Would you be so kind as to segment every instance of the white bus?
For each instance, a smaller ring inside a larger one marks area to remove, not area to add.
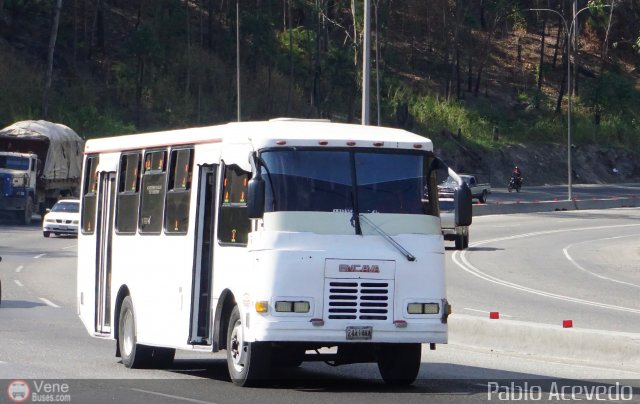
[[[178,349],[214,352],[225,349],[231,380],[241,386],[269,377],[271,366],[298,366],[303,361],[332,361],[336,364],[377,362],[382,377],[387,383],[406,384],[415,381],[421,361],[421,343],[446,343],[449,308],[445,294],[444,247],[440,224],[435,170],[447,168],[433,153],[431,140],[402,130],[307,120],[277,119],[264,122],[250,122],[98,139],[86,141],[81,196],[81,223],[78,240],[78,313],[90,335],[116,340],[116,353],[127,367],[168,366]],[[456,200],[460,207],[459,222],[470,221],[471,199],[462,189]]]

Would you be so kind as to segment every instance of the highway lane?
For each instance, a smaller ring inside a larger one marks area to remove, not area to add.
[[[448,265],[448,292],[455,312],[483,316],[492,311],[499,311],[502,317],[517,320],[562,325],[563,320],[571,319],[575,327],[581,328],[640,333],[640,300],[637,295],[640,290],[640,208],[540,213],[536,214],[500,215],[476,217],[472,226],[470,248],[466,251],[450,251]]]
[[[420,377],[413,387],[402,389],[385,387],[374,364],[352,365],[334,368],[322,363],[305,363],[301,368],[277,373],[280,379],[271,387],[255,389],[239,389],[228,381],[224,353],[179,352],[174,366],[166,370],[149,369],[137,370],[126,369],[114,355],[115,342],[90,338],[76,314],[75,296],[76,244],[73,238],[43,238],[37,225],[27,227],[0,225],[0,254],[5,258],[0,265],[0,277],[3,282],[3,302],[0,308],[0,379],[63,379],[69,381],[72,399],[82,402],[168,402],[244,403],[352,402],[383,403],[399,399],[409,403],[435,399],[439,402],[486,402],[488,381],[533,380],[557,381],[568,385],[583,384],[583,380],[604,379],[619,379],[631,384],[640,378],[640,373],[581,363],[575,363],[454,345],[440,346],[434,352],[424,348]],[[503,236],[501,225],[489,220],[488,225],[476,222],[478,235],[494,238]],[[449,297],[461,302],[455,276],[449,283]],[[6,402],[6,383],[0,380],[0,402]],[[568,251],[573,254],[587,244],[571,246]],[[485,281],[475,278],[475,288],[481,289]],[[461,270],[464,276],[477,278]],[[453,275],[454,268],[449,265],[449,272]],[[539,225],[539,218],[531,223]],[[560,220],[577,220],[571,217]]]

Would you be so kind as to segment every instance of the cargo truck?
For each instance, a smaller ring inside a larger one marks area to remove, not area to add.
[[[85,141],[72,130],[64,125],[41,120],[37,121],[20,121],[0,131],[0,214],[4,216],[14,216],[21,224],[30,224],[34,213],[44,214],[45,210],[53,206],[60,197],[79,196],[82,156]]]

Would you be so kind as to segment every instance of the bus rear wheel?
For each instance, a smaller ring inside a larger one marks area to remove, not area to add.
[[[383,344],[379,347],[378,354],[378,367],[383,380],[390,385],[402,386],[412,384],[416,379],[418,374],[421,361],[421,344],[417,343],[412,343],[408,344]]]
[[[248,386],[258,384],[266,378],[270,365],[269,361],[270,357],[269,344],[256,342],[249,343],[244,340],[244,331],[240,314],[238,307],[235,306],[230,316],[227,334],[227,361],[229,374],[232,381],[235,385],[242,386]]]
[[[119,316],[118,329],[118,341],[122,362],[127,368],[143,368],[148,366],[151,360],[153,352],[152,348],[137,343],[135,323],[135,318],[133,308],[132,299],[127,295],[123,300]]]

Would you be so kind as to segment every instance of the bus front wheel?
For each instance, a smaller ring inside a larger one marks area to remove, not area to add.
[[[133,308],[132,299],[127,295],[123,300],[119,316],[118,331],[118,341],[122,362],[127,368],[143,368],[148,366],[152,356],[153,352],[152,348],[137,343],[135,323],[135,318]]]
[[[399,386],[412,384],[416,379],[418,374],[421,361],[421,344],[417,343],[411,343],[407,344],[383,344],[379,347],[378,354],[378,368],[383,379],[387,384]]]
[[[269,367],[269,344],[256,342],[249,343],[244,340],[244,331],[240,314],[238,307],[235,306],[230,316],[227,334],[227,362],[230,377],[233,383],[239,386],[244,386],[255,385],[266,378]]]

